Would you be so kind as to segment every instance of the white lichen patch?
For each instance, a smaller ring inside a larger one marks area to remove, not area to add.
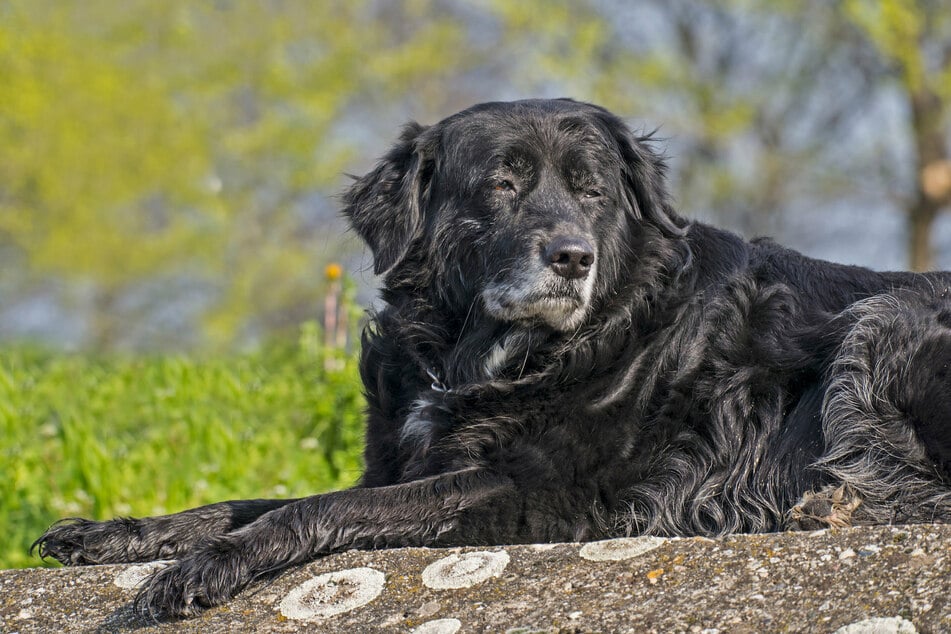
[[[470,587],[491,577],[499,575],[509,563],[510,559],[508,554],[503,551],[498,552],[480,551],[450,555],[427,566],[422,575],[424,585],[433,589],[454,589]]]
[[[540,552],[546,552],[554,549],[561,545],[557,543],[539,543],[537,544],[531,544],[530,547],[533,551]]]
[[[421,624],[412,630],[413,634],[454,634],[460,630],[462,625],[460,620],[453,618],[443,618],[429,621]]]
[[[311,620],[320,619],[346,612],[370,603],[381,594],[385,584],[385,574],[372,568],[363,567],[327,573],[306,581],[289,592],[279,605],[280,614],[290,619],[301,620]]]
[[[129,566],[120,572],[113,580],[114,585],[124,589],[137,589],[154,573],[166,567],[173,562],[164,560]]]
[[[834,634],[917,634],[917,630],[913,623],[900,617],[890,617],[886,618],[872,618],[853,623],[842,627],[836,630]]]
[[[666,542],[665,538],[648,536],[632,538],[621,538],[588,543],[581,548],[579,553],[582,558],[593,561],[620,561],[641,555],[658,547]]]

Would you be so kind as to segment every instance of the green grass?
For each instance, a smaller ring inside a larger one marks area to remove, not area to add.
[[[0,568],[39,565],[28,553],[29,545],[49,524],[59,518],[79,516],[102,519],[120,515],[138,516],[173,512],[209,502],[248,497],[295,497],[347,486],[357,480],[361,466],[363,400],[354,356],[322,347],[320,334],[313,325],[305,327],[297,344],[271,346],[257,353],[205,359],[166,356],[143,358],[97,358],[14,349],[0,350]]]

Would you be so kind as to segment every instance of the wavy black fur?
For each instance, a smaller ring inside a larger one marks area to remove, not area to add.
[[[747,242],[736,235],[677,216],[664,186],[665,165],[650,143],[602,108],[566,100],[481,104],[427,128],[412,123],[372,173],[357,179],[345,196],[345,215],[372,250],[385,304],[365,330],[361,370],[368,400],[366,472],[356,489],[297,500],[225,502],[167,517],[56,524],[36,542],[40,553],[71,565],[179,557],[178,563],[157,573],[138,595],[137,608],[152,617],[187,616],[228,600],[249,583],[324,554],[345,549],[585,540],[635,534],[702,535],[861,523],[924,522],[951,520],[951,275],[884,273],[812,260],[766,240]],[[575,252],[554,247],[569,238]]]

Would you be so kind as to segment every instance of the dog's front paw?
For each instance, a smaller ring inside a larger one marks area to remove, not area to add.
[[[236,547],[224,540],[209,543],[199,551],[156,573],[143,585],[135,600],[135,611],[149,621],[154,621],[172,618],[185,618],[197,615],[203,610],[223,603],[231,599],[249,583],[250,577],[247,566]]]
[[[130,548],[137,534],[134,519],[117,519],[105,522],[100,522],[75,518],[60,521],[53,525],[31,545],[31,553],[36,551],[41,558],[52,558],[65,565],[81,565],[132,562],[140,560],[130,553]]]

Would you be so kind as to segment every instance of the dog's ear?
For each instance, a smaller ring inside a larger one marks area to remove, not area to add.
[[[428,194],[428,179],[431,174],[432,156],[421,139],[428,128],[412,122],[405,126],[398,141],[372,171],[357,180],[343,195],[344,213],[351,225],[372,250],[374,262],[374,272],[379,276],[390,270],[404,258],[408,249],[422,228],[425,199]]]
[[[621,169],[624,180],[625,192],[630,210],[636,220],[646,219],[653,222],[667,237],[682,237],[685,233],[682,220],[673,212],[666,186],[666,162],[650,145],[651,135],[637,136],[616,116],[605,111],[607,126],[611,132],[620,152],[622,161]]]

